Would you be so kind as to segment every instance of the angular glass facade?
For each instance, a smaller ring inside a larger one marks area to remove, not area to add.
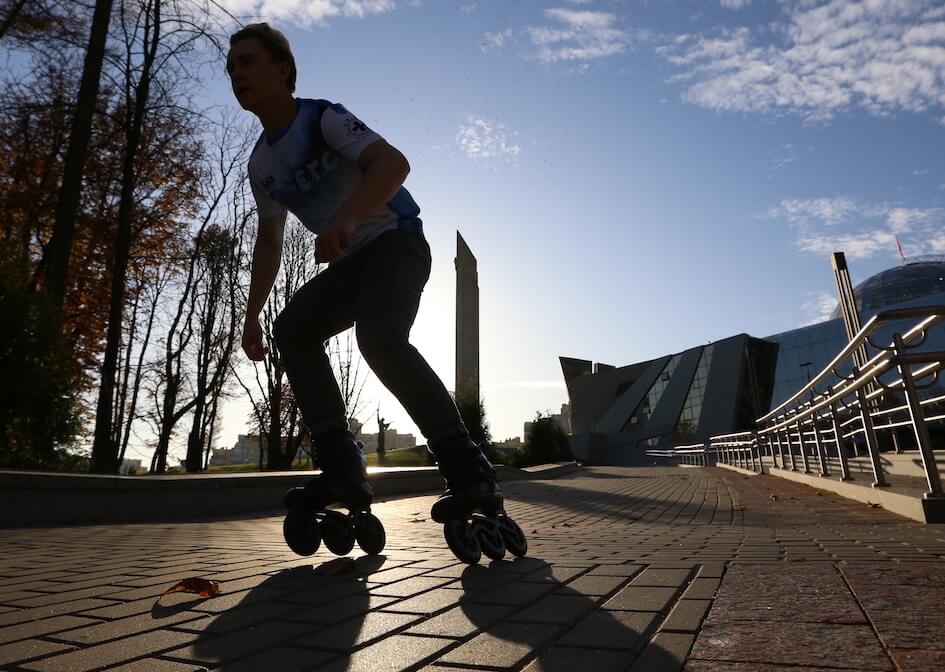
[[[622,431],[636,431],[644,428],[653,409],[655,409],[680,360],[680,355],[674,355],[664,367],[646,395],[624,426]]]
[[[706,383],[712,358],[713,345],[708,345],[703,350],[700,356],[700,360],[685,400],[675,429],[674,436],[682,439],[694,436],[698,428],[704,396]]]
[[[771,404],[771,408],[776,407],[806,385],[809,380],[808,375],[812,378],[822,371],[848,343],[842,319],[825,322],[771,336],[764,340],[778,342],[779,346]]]

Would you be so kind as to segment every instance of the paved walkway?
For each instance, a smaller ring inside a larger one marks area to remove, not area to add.
[[[471,670],[628,670],[632,672],[945,670],[945,527],[920,525],[885,512],[769,476],[749,478],[726,470],[589,468],[559,480],[508,483],[509,510],[530,537],[527,558],[469,567],[455,561],[428,515],[433,496],[406,498],[377,504],[389,538],[384,557],[357,557],[354,571],[326,577],[318,568],[338,566],[324,550],[309,560],[296,557],[283,545],[280,515],[225,521],[0,531],[0,669],[41,671],[130,670],[176,672],[195,670]],[[158,596],[179,580],[194,575],[221,582],[222,596],[206,599],[183,593]]]

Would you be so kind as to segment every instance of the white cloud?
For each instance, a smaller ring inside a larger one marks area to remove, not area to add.
[[[920,113],[945,108],[945,18],[939,10],[940,0],[817,0],[784,4],[784,20],[773,26],[766,25],[754,30],[745,27],[720,29],[709,35],[679,35],[657,51],[681,71],[669,81],[687,85],[683,100],[715,110],[799,115],[811,122],[822,122],[857,106],[879,116],[901,111]]]
[[[829,320],[833,311],[837,307],[839,302],[835,295],[826,292],[820,292],[809,296],[811,297],[802,305],[802,312],[808,317],[802,326],[807,326]]]
[[[252,15],[261,17],[261,20],[290,22],[295,26],[307,27],[314,25],[325,25],[329,19],[340,17],[352,17],[363,18],[369,15],[385,13],[396,9],[395,0],[221,0],[220,6],[238,16]]]
[[[629,47],[630,33],[615,27],[616,17],[613,13],[587,10],[576,10],[561,8],[546,9],[544,13],[546,17],[556,22],[556,25],[528,26],[527,31],[531,44],[538,48],[536,56],[539,61],[546,63],[562,61],[588,61],[614,55],[624,51]]]
[[[456,136],[457,143],[467,156],[477,162],[485,162],[495,159],[514,160],[521,152],[520,146],[511,142],[506,132],[504,125],[469,116],[466,124],[461,127]]]
[[[495,33],[486,33],[480,43],[480,49],[485,53],[494,50],[499,49],[504,46],[507,41],[512,37],[512,29],[507,29],[507,30]]]
[[[780,147],[778,155],[772,162],[769,169],[769,174],[773,173],[778,170],[795,161],[799,158],[796,147],[792,144],[785,144]]]
[[[834,226],[842,222],[851,214],[857,212],[859,206],[852,200],[845,197],[837,197],[833,198],[801,199],[786,199],[781,202],[780,208],[786,218],[794,225],[804,225],[812,220],[820,222],[827,226]]]
[[[751,4],[751,0],[720,0],[720,3],[723,8],[737,10],[746,7]]]
[[[907,257],[936,252],[945,247],[945,209],[904,207],[897,205],[860,203],[845,196],[811,199],[785,199],[776,207],[769,209],[768,218],[785,220],[796,232],[796,246],[802,251],[824,256],[843,250],[850,259],[861,259],[877,256],[898,257],[897,236]]]

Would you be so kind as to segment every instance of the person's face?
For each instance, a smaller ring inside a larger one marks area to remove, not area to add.
[[[287,82],[290,66],[285,62],[275,62],[257,37],[241,39],[232,46],[227,57],[226,68],[231,81],[231,87],[237,100],[244,109],[251,111],[257,109],[260,105],[288,94]]]

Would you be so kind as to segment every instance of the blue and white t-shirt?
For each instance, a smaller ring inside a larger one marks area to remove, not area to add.
[[[290,125],[276,136],[269,138],[263,130],[249,158],[249,178],[260,218],[285,217],[287,211],[291,211],[305,227],[317,235],[322,233],[331,215],[359,185],[363,175],[356,160],[362,149],[382,138],[340,104],[325,101],[299,98],[296,113]],[[357,223],[347,255],[387,230],[398,228],[421,232],[420,208],[402,185],[393,198]]]

